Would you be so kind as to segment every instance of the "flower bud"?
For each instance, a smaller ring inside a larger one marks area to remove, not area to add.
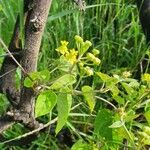
[[[86,46],[88,47],[92,46],[92,43],[90,41],[86,40],[85,43]]]
[[[73,38],[75,38],[76,42],[83,43],[83,39],[79,36],[77,35]]]
[[[92,69],[91,68],[87,66],[85,69],[85,71],[87,75],[88,76],[92,76],[94,74]]]
[[[94,55],[97,55],[101,52],[99,50],[95,49],[92,50],[92,51]]]
[[[78,63],[80,68],[83,68],[84,64],[85,63],[80,62]]]
[[[94,58],[93,62],[95,65],[99,65],[101,62],[101,60],[99,58],[95,57],[95,60]]]
[[[144,126],[143,129],[143,131],[149,135],[150,137],[150,127],[146,126]]]
[[[88,60],[91,61],[92,61],[96,58],[95,57],[92,53],[87,53],[87,55],[86,55]]]

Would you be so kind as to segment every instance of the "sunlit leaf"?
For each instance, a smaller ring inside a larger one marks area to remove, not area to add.
[[[116,95],[113,95],[114,100],[120,104],[124,104],[125,102],[124,98],[120,96]]]
[[[96,74],[100,77],[103,82],[107,82],[112,79],[111,78],[109,75],[99,72],[96,72]]]
[[[50,77],[50,72],[47,70],[42,70],[44,71],[40,71],[39,74],[41,80],[45,81],[49,81]]]
[[[37,72],[33,72],[29,74],[29,77],[26,77],[24,81],[24,86],[27,87],[33,87],[35,83],[42,83],[47,82],[50,78],[50,72],[47,70],[42,70],[44,71]]]
[[[145,112],[144,115],[144,116],[149,124],[150,126],[150,110],[149,110]]]
[[[50,87],[52,89],[56,89],[54,90],[59,89],[65,87],[69,85],[70,85],[74,84],[76,80],[74,76],[70,74],[66,74],[56,80]]]
[[[109,84],[107,85],[106,83],[107,88],[111,91],[114,96],[117,96],[119,94],[119,90],[118,87],[114,84]]]
[[[83,86],[82,89],[83,95],[89,106],[91,112],[92,112],[95,106],[96,100],[95,102],[94,92],[93,88],[89,86]]]
[[[30,88],[28,87],[33,87],[34,83],[29,77],[26,77],[24,81],[24,86]]]
[[[135,91],[129,84],[125,83],[121,82],[123,83],[121,83],[124,88],[129,95],[133,95]]]
[[[67,121],[68,116],[71,108],[72,102],[72,98],[71,94],[68,94],[68,89],[65,88],[61,90],[60,93],[57,98],[57,106],[58,116],[58,120],[56,128],[56,134],[61,130]]]
[[[94,134],[99,137],[105,138],[107,140],[111,140],[112,138],[112,129],[108,127],[112,124],[112,114],[109,110],[105,109],[103,109],[99,111],[96,117],[94,125]]]
[[[72,147],[71,150],[91,150],[88,144],[86,143],[82,140],[78,140]]]
[[[0,114],[1,116],[4,112],[5,114],[6,109],[7,110],[9,103],[5,95],[4,94],[0,94]]]
[[[52,91],[50,90],[46,90],[48,91],[45,91],[41,93],[40,94],[37,99],[36,101],[35,110],[35,117],[43,116],[44,115],[48,113],[52,110],[56,103],[57,98],[56,94]]]
[[[114,122],[111,126],[110,124],[109,128],[119,128],[123,126],[124,124],[125,123],[121,121],[118,121]]]

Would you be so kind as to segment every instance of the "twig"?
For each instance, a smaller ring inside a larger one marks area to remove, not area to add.
[[[0,78],[4,77],[5,76],[13,71],[15,71],[17,69],[15,68],[1,75]]]
[[[21,65],[12,54],[9,50],[6,45],[0,37],[0,43],[4,48],[9,55],[19,67],[26,76],[27,74],[27,78],[28,76],[30,80],[33,81],[33,80],[29,75],[24,69]]]
[[[5,54],[0,55],[0,57],[6,57],[6,56],[10,57],[11,56],[7,53]],[[17,52],[12,52],[13,55],[19,55],[19,53]]]
[[[9,50],[6,45],[0,37],[0,44],[3,46],[6,51],[14,61],[20,68],[26,75],[27,73],[17,60],[15,58]]]
[[[115,109],[117,110],[117,107],[110,102],[103,98],[98,96],[96,96],[94,97],[100,100],[105,102],[110,105]]]
[[[0,121],[1,122],[0,125],[1,123],[0,128],[0,133],[1,133],[12,126],[15,122],[14,121],[10,121],[4,122]]]
[[[19,136],[15,138],[2,142],[0,144],[7,144],[13,141],[18,140],[22,138],[24,138],[28,136],[33,135],[33,134],[38,132],[43,129],[49,126],[54,123],[58,120],[58,117],[56,117],[56,118],[50,121],[46,124],[32,131],[25,134]]]

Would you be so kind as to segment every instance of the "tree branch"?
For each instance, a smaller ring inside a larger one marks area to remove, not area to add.
[[[11,58],[13,57],[7,57],[7,55],[4,59],[0,72],[1,79],[0,82],[0,92],[4,93],[5,94],[9,95],[10,101],[19,101],[18,97],[19,96],[15,97],[18,92],[15,87],[16,87],[15,84],[15,75],[17,67],[17,66],[16,62]],[[19,18],[18,16],[16,22],[13,35],[9,45],[9,47],[8,49],[7,48],[3,42],[2,40],[1,43],[5,49],[6,51],[6,49],[8,50],[9,49],[10,54],[11,53],[20,51],[19,44]],[[16,57],[14,56],[15,59],[17,59],[17,61],[20,61],[20,57],[16,56]],[[7,75],[3,76],[3,74],[7,74],[5,73],[10,72]],[[18,93],[17,95],[19,95]]]

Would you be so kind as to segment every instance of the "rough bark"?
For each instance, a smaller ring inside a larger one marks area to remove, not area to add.
[[[136,3],[137,1],[137,5],[139,12],[140,24],[141,22],[142,29],[145,35],[146,39],[147,45],[150,46],[150,0],[137,0]],[[138,68],[136,74],[136,76],[139,80],[141,77],[141,73],[142,75],[145,71],[150,72],[150,71],[149,67],[150,69],[149,60],[150,62],[149,58],[150,59],[148,55],[146,53],[145,55],[138,66],[136,67]]]
[[[30,9],[28,13],[26,21],[25,36],[25,45],[21,64],[24,69],[28,74],[37,70],[37,65],[38,57],[41,41],[42,36],[43,32],[46,22],[49,10],[51,3],[52,0],[34,0],[31,5]],[[26,124],[33,128],[38,126],[38,125],[34,118],[34,104],[35,94],[33,89],[24,87],[23,84],[24,79],[26,76],[22,71],[22,82],[21,95],[19,107],[21,111],[21,115],[18,116],[17,120],[21,120]]]
[[[17,67],[17,65],[13,60],[11,57],[7,56],[4,59],[3,63],[1,68],[0,75],[2,75],[8,72],[9,72],[8,74],[2,77],[1,76],[0,83],[0,92],[1,92],[7,95],[8,98],[11,103],[16,102],[14,101],[18,101],[18,95],[17,91],[15,87],[15,75]],[[10,43],[8,48],[10,52],[19,52],[21,48],[19,46],[19,17],[17,17],[17,20],[15,26],[13,35]],[[20,58],[19,56],[18,56],[16,58],[19,62]]]
[[[139,14],[140,20],[142,27],[143,30],[146,37],[147,43],[150,44],[150,0],[137,0],[137,6],[139,10]]]
[[[19,102],[20,98],[20,94],[18,90],[16,89],[15,84],[15,76],[16,70],[18,66],[12,58],[7,54],[4,59],[0,72],[0,92],[6,94],[6,95],[8,99],[12,105],[17,105]],[[20,35],[20,29],[19,27],[20,19],[18,14],[14,28],[14,31],[10,42],[8,48],[11,53],[14,54],[15,59],[19,62],[20,62],[22,55],[22,48],[20,42],[21,44]],[[30,0],[25,0],[24,3],[24,22],[26,19],[27,14],[29,3],[30,5]]]
[[[34,104],[35,96],[34,89],[24,87],[23,84],[25,78],[28,74],[37,70],[38,53],[39,53],[40,46],[43,32],[46,22],[49,10],[52,0],[24,0],[24,9],[25,31],[25,44],[23,49],[22,50],[22,56],[20,57],[16,56],[16,58],[19,62],[21,58],[21,64],[23,68],[22,77],[22,85],[19,91],[16,90],[15,85],[15,73],[18,66],[17,65],[11,57],[7,56],[5,58],[1,68],[0,75],[2,76],[0,82],[0,92],[4,93],[10,101],[12,104],[12,106],[6,116],[0,118],[0,132],[9,127],[9,125],[13,124],[15,122],[19,122],[17,121],[24,123],[24,125],[31,128],[35,128],[39,127],[39,123],[35,121],[34,114]],[[21,49],[19,46],[20,37],[19,28],[19,18],[18,16],[16,23],[13,36],[11,41],[9,47],[10,52],[15,52]],[[15,104],[17,105],[14,105],[14,101],[18,101]],[[5,73],[9,72],[8,74]],[[5,76],[2,75],[6,74]]]

